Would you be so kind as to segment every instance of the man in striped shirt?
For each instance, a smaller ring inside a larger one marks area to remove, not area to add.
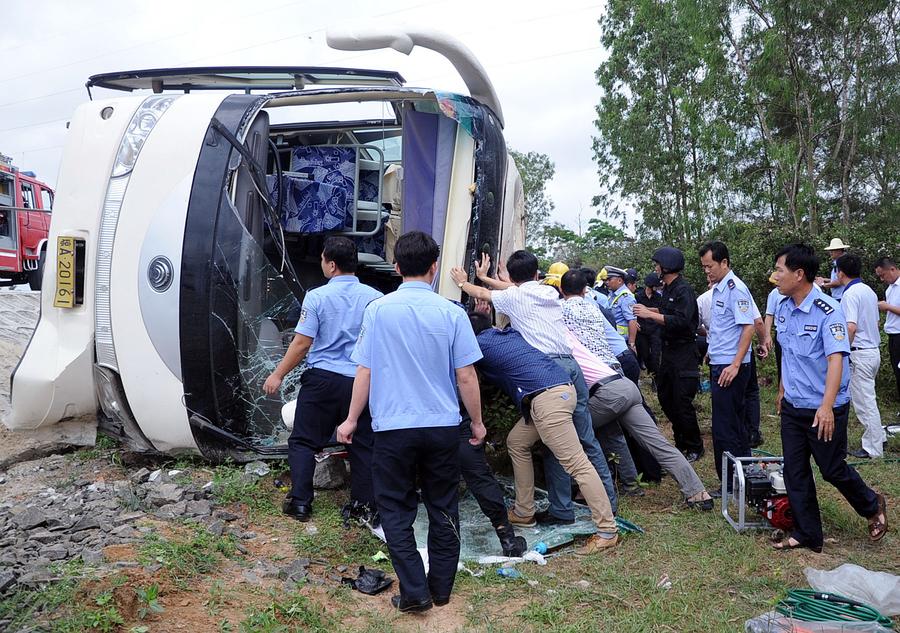
[[[511,282],[505,282],[489,277],[490,259],[486,254],[476,266],[476,277],[493,290],[467,282],[468,274],[462,269],[454,266],[450,275],[459,288],[471,297],[491,302],[497,311],[509,317],[512,327],[519,332],[528,344],[549,356],[568,373],[576,390],[577,398],[573,419],[577,433],[586,454],[603,482],[613,510],[617,509],[617,498],[614,485],[603,452],[595,436],[587,406],[588,390],[581,370],[573,358],[571,349],[564,337],[565,327],[559,294],[555,288],[538,283],[538,260],[532,253],[522,250],[512,253],[505,266]],[[571,497],[571,478],[552,454],[548,454],[544,460],[550,506],[546,514],[538,513],[538,521],[553,524],[570,524],[574,522],[574,507]]]

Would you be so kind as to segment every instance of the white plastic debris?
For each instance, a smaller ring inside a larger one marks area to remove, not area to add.
[[[804,572],[811,587],[817,591],[838,594],[868,604],[887,616],[900,616],[900,576],[884,572],[872,571],[858,565],[846,563],[830,571],[818,570],[811,567],[804,568]]]
[[[482,565],[488,565],[512,563],[513,564],[524,561],[531,562],[541,565],[546,565],[546,560],[544,556],[534,551],[528,551],[521,557],[489,556],[483,556],[477,559],[477,562]]]

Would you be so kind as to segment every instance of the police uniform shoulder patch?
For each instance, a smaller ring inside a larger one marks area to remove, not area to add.
[[[743,313],[748,313],[750,306],[750,301],[742,299],[737,301],[739,310]]]
[[[827,315],[829,315],[834,312],[834,308],[830,305],[823,299],[819,298],[814,300],[813,304],[820,309]]]
[[[302,308],[300,312],[299,319],[299,323],[303,323],[307,320],[308,314],[306,308]]]
[[[729,279],[727,284],[729,289],[734,289],[736,286],[734,279]]]
[[[843,341],[846,336],[846,332],[845,327],[843,323],[834,323],[829,326],[829,329],[833,337],[837,341]]]

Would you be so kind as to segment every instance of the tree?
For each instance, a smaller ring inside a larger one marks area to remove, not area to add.
[[[900,0],[610,0],[608,12],[601,21],[602,41],[611,54],[596,72],[602,94],[597,113],[594,149],[603,194],[594,201],[614,216],[622,213],[613,202],[623,200],[640,212],[639,235],[692,245],[725,221],[763,220],[817,237],[824,227],[840,222],[845,237],[865,219],[882,222],[898,213],[900,124]]]
[[[549,181],[555,176],[555,166],[548,155],[532,151],[523,154],[514,150],[509,149],[522,179],[525,204],[526,246],[531,247],[539,245],[543,235],[543,230],[546,226],[555,207],[554,203],[547,193],[546,188]]]

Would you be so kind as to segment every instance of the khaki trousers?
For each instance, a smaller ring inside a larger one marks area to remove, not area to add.
[[[576,403],[576,390],[570,384],[549,389],[533,398],[530,404],[531,424],[527,424],[524,419],[520,419],[509,433],[507,439],[507,447],[513,465],[516,493],[515,512],[521,516],[530,516],[534,514],[534,473],[531,451],[534,444],[539,440],[547,446],[570,476],[575,479],[592,513],[592,519],[599,531],[609,533],[616,533],[616,525],[608,497],[598,473],[586,456],[574,426],[572,418]]]

